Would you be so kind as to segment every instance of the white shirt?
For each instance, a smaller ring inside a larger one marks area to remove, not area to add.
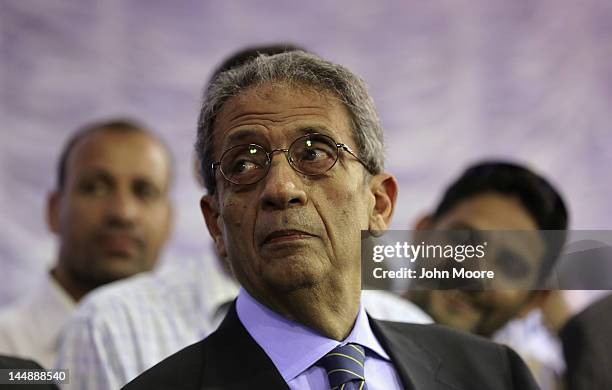
[[[56,368],[70,369],[70,384],[62,387],[66,389],[108,390],[118,389],[147,369],[186,346],[201,340],[216,328],[225,313],[224,309],[238,294],[238,286],[221,268],[214,258],[200,258],[171,263],[154,273],[142,274],[101,288],[89,295],[82,304],[64,333]]]
[[[204,338],[216,328],[225,313],[228,305],[238,294],[238,285],[221,271],[216,261],[212,258],[195,260],[170,265],[158,273],[135,277],[100,289],[89,295],[78,311],[65,333],[56,367],[70,369],[70,384],[63,389],[107,390],[121,387],[155,364],[183,348]],[[369,314],[372,308],[372,316],[380,319],[401,320],[405,322],[427,322],[432,321],[411,303],[386,292],[364,291],[364,305]]]
[[[518,353],[530,369],[539,386],[544,390],[556,389],[562,378],[565,367],[560,341],[544,326],[542,314],[539,310],[534,310],[525,317],[511,321],[493,335],[493,341],[507,345]]]
[[[0,314],[0,353],[34,360],[45,368],[52,368],[54,364],[58,350],[61,333],[75,311],[76,305],[74,301],[55,280],[49,273],[37,284],[35,289],[12,305],[3,310]]]
[[[543,390],[556,389],[562,380],[566,368],[561,341],[557,336],[551,333],[544,323],[543,315],[540,310],[534,310],[524,318],[512,320],[492,336],[494,341],[508,345],[512,348],[521,356],[532,372],[539,385]],[[609,291],[595,290],[566,290],[562,292],[565,298],[565,302],[570,306],[571,313],[578,313],[603,296],[609,294]]]

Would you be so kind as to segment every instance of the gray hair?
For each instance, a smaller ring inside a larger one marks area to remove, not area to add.
[[[217,116],[228,99],[239,94],[254,85],[267,84],[278,81],[316,89],[322,92],[328,92],[339,98],[349,112],[353,134],[357,147],[357,153],[364,162],[369,173],[378,174],[384,170],[384,144],[382,127],[372,99],[369,95],[364,81],[344,67],[322,59],[317,56],[300,51],[292,51],[271,56],[261,55],[243,65],[221,73],[211,81],[206,91],[198,122],[198,132],[195,146],[197,155],[200,161],[200,173],[209,194],[214,194],[216,187],[214,173],[211,167],[213,160],[213,129]]]

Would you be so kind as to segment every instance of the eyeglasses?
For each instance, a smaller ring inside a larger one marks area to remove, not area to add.
[[[314,176],[323,174],[331,169],[337,161],[341,150],[348,152],[367,168],[366,164],[346,145],[342,143],[338,143],[329,136],[318,133],[311,133],[300,137],[291,143],[288,149],[277,149],[267,152],[262,146],[255,144],[247,144],[234,146],[223,153],[219,161],[212,163],[212,169],[219,167],[224,178],[231,183],[239,185],[247,185],[256,183],[264,178],[267,174],[271,165],[272,157],[275,152],[283,152],[290,166],[299,173],[309,176]]]

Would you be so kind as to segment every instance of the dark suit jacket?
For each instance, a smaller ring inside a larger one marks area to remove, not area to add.
[[[567,389],[572,390],[593,390],[612,389],[612,294],[598,301],[571,319],[560,332],[566,363],[566,371]]]
[[[0,369],[42,369],[42,367],[34,361],[4,356],[0,356]],[[37,385],[31,384],[16,384],[14,385],[0,384],[0,389],[32,390],[58,390],[57,386],[52,384],[41,384]]]
[[[390,356],[406,389],[425,390],[487,390],[508,389],[529,390],[538,388],[521,359],[511,350],[478,337],[435,325],[423,325],[387,322],[370,319],[371,326],[378,340]],[[207,338],[180,351],[148,370],[125,386],[125,390],[145,389],[149,390],[162,389],[185,390],[208,389],[288,389],[287,385],[266,353],[250,336],[239,320],[233,305],[219,328]]]

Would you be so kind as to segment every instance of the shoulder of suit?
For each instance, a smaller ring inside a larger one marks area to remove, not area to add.
[[[375,323],[385,339],[384,342],[397,353],[401,351],[411,353],[415,353],[419,356],[428,356],[429,360],[441,367],[438,379],[447,383],[453,383],[458,380],[473,383],[495,383],[504,386],[487,388],[528,389],[538,389],[523,361],[511,348],[494,342],[485,338],[440,325],[430,324],[413,324],[381,321]]]
[[[128,390],[139,389],[149,389],[147,390],[174,388],[175,390],[180,383],[180,389],[199,389],[199,382],[201,378],[201,369],[203,364],[205,339],[184,348],[147,370],[125,386],[124,389]]]
[[[458,357],[463,356],[462,350],[468,355],[477,352],[481,357],[486,356],[497,357],[508,354],[508,348],[483,337],[454,329],[446,326],[434,324],[418,324],[383,321],[378,321],[378,325],[385,330],[385,334],[391,334],[397,340],[404,338],[409,340],[423,349],[431,352],[438,356],[447,354],[450,349],[454,351],[453,355]]]
[[[462,343],[460,342],[474,343],[482,345],[499,345],[483,337],[438,324],[427,324],[398,322],[377,320],[378,324],[383,326],[388,330],[396,331],[399,334],[405,334],[426,337],[436,338],[441,337],[450,339],[452,341]]]

